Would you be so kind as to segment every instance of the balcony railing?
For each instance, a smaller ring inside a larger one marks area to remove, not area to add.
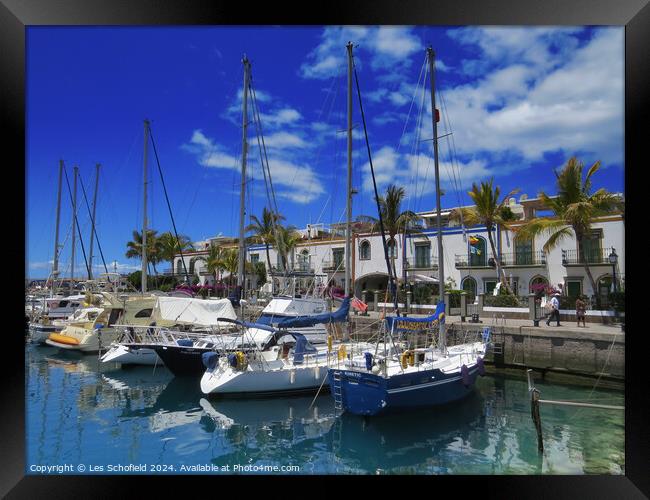
[[[406,259],[406,269],[425,270],[437,270],[438,268],[437,257],[434,256],[429,259],[420,259],[412,257]]]
[[[546,254],[542,251],[530,252],[518,252],[502,253],[500,262],[503,267],[546,266]],[[455,268],[495,268],[496,264],[495,259],[491,256],[478,256],[474,254],[455,254]]]
[[[529,251],[523,252],[501,253],[501,264],[506,267],[529,266],[546,266],[546,254],[542,251]]]
[[[323,261],[322,266],[323,271],[328,272],[345,272],[345,265],[344,261],[333,260],[335,261]]]
[[[455,266],[457,269],[464,268],[487,268],[492,267],[488,264],[489,260],[485,255],[481,256],[477,256],[474,254],[463,253],[465,254],[455,254]]]
[[[584,260],[580,255],[579,251],[574,249],[570,250],[562,250],[562,262],[563,266],[582,265],[585,263],[592,265],[606,265],[611,266],[609,260],[609,256],[612,252],[612,248],[604,248],[602,249],[599,248],[591,250],[585,250],[584,255]]]
[[[291,273],[308,273],[313,274],[315,271],[314,265],[310,263],[297,263],[293,264],[289,263],[287,266],[287,271]],[[271,270],[271,274],[282,274],[285,272],[281,266],[272,266]]]

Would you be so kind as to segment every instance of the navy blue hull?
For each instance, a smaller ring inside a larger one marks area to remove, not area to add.
[[[328,376],[331,390],[335,385],[334,376],[340,377],[340,394],[343,409],[351,414],[372,416],[431,406],[441,405],[462,399],[472,391],[479,369],[477,365],[472,365],[464,378],[460,373],[444,374],[438,369],[421,371],[387,378],[367,372],[329,369]]]

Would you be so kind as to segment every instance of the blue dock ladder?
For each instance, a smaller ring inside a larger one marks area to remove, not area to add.
[[[334,371],[332,378],[332,385],[331,390],[334,398],[335,404],[335,410],[342,410],[343,396],[342,398],[341,375],[341,371]]]

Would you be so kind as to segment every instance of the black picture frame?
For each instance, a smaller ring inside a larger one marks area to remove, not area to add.
[[[648,162],[642,147],[647,140],[648,98],[650,91],[650,7],[647,0],[497,0],[474,2],[468,0],[354,1],[321,1],[281,7],[275,2],[258,3],[254,8],[241,2],[189,0],[172,2],[87,0],[3,0],[0,4],[0,100],[4,149],[5,196],[17,191],[19,202],[5,203],[5,231],[12,236],[4,251],[11,311],[9,327],[3,336],[0,447],[0,494],[9,498],[56,498],[132,496],[146,494],[152,482],[167,488],[171,480],[202,488],[204,494],[229,494],[224,481],[234,482],[243,478],[122,476],[25,476],[24,358],[19,354],[24,351],[23,323],[20,295],[25,273],[15,262],[25,262],[25,226],[16,212],[25,207],[25,174],[25,27],[32,25],[119,25],[316,24],[525,25],[625,25],[625,194],[637,204],[634,189],[642,190],[643,183],[633,182]],[[650,495],[650,437],[647,404],[645,340],[641,316],[632,304],[626,309],[626,476],[486,476],[420,477],[414,479],[438,494],[450,487],[459,493],[491,498],[642,498]],[[362,477],[363,487],[374,485],[383,488],[387,478]],[[628,265],[636,265],[635,253],[641,253],[630,239]],[[641,280],[630,271],[626,285],[634,291]],[[641,218],[631,210],[625,219],[634,221]],[[267,478],[246,477],[247,484]],[[335,489],[330,494],[344,494],[344,489]],[[281,478],[289,490],[291,479]],[[339,477],[328,477],[326,481],[346,479]],[[179,496],[188,494],[178,489]]]

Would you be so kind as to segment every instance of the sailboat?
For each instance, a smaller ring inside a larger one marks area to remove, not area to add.
[[[327,384],[326,371],[333,361],[337,363],[348,355],[345,342],[337,345],[338,350],[335,356],[334,336],[329,335],[327,345],[313,345],[299,329],[309,328],[319,325],[329,325],[347,321],[350,305],[351,211],[352,178],[351,174],[352,154],[352,44],[348,42],[348,168],[346,254],[346,296],[337,312],[281,319],[276,325],[280,330],[272,343],[268,343],[261,349],[247,353],[234,353],[220,359],[217,355],[204,355],[204,362],[206,369],[201,379],[201,391],[206,394],[267,394],[292,393],[317,390]],[[249,66],[244,59],[245,71],[244,110],[244,123],[246,123],[246,101],[249,72]],[[244,152],[246,138],[244,134]]]
[[[427,53],[431,78],[431,95],[437,211],[437,231],[440,297],[435,313],[427,318],[388,316],[383,323],[384,349],[375,348],[344,361],[344,368],[329,368],[328,373],[330,388],[337,409],[353,414],[369,416],[443,404],[464,398],[470,393],[478,375],[485,374],[483,360],[489,339],[483,335],[476,341],[450,347],[446,347],[444,291],[444,264],[442,242],[437,123],[438,115],[435,105],[434,65],[435,55],[433,49],[429,46]],[[410,349],[399,342],[400,334],[408,333],[421,333],[426,332],[439,333],[438,345]],[[397,313],[398,307],[393,279],[386,251],[381,209],[378,203],[379,221],[381,226],[390,284]],[[379,200],[371,158],[370,163],[376,199]]]

